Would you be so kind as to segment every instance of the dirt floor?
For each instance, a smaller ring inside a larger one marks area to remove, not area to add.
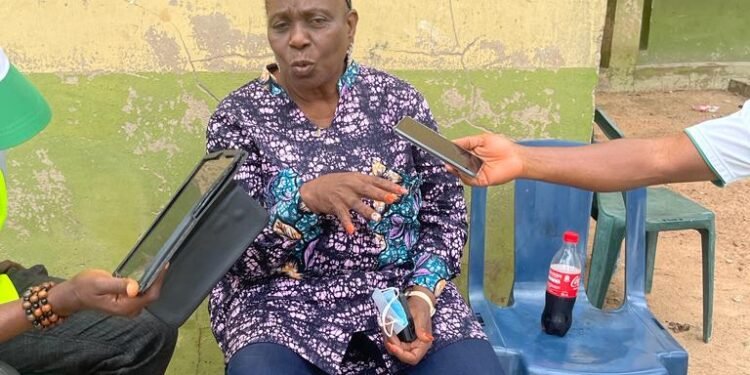
[[[660,234],[657,249],[653,292],[648,296],[649,307],[666,327],[671,327],[672,334],[689,352],[689,374],[750,374],[750,274],[750,236],[750,181],[745,180],[720,189],[711,183],[672,184],[668,186],[715,212],[717,233],[715,276],[715,291],[712,340],[706,345],[702,340],[702,282],[700,237],[696,231],[669,232]],[[597,93],[597,102],[618,125],[628,137],[653,137],[681,131],[685,127],[734,112],[747,99],[724,91],[683,91],[633,94]],[[622,298],[622,262],[606,300],[609,306],[620,304]],[[701,105],[714,105],[719,107],[716,113],[700,112],[693,107]]]

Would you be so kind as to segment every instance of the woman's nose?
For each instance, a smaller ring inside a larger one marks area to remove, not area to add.
[[[299,49],[303,48],[309,44],[310,42],[308,33],[302,25],[296,24],[291,28],[290,33],[289,45],[293,48]]]

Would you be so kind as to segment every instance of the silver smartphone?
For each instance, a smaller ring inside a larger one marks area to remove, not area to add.
[[[404,117],[396,126],[394,129],[396,133],[426,151],[458,169],[460,172],[474,178],[484,162],[481,159],[473,154],[463,149],[430,128],[418,122],[410,117]]]

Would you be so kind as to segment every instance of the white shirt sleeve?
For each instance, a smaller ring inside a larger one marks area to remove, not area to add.
[[[704,122],[686,129],[685,131],[701,155],[704,160],[719,179],[716,183],[723,186],[745,177],[750,177],[750,100],[748,100],[740,111],[728,116]]]

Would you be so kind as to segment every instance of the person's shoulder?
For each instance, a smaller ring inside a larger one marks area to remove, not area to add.
[[[361,66],[361,74],[363,78],[367,83],[379,86],[382,86],[390,91],[398,91],[419,94],[415,87],[408,82],[392,74],[372,67],[365,66]]]
[[[253,102],[248,99],[256,99],[264,94],[266,87],[265,83],[260,78],[256,78],[229,93],[219,104],[218,109],[238,106],[246,107]]]

